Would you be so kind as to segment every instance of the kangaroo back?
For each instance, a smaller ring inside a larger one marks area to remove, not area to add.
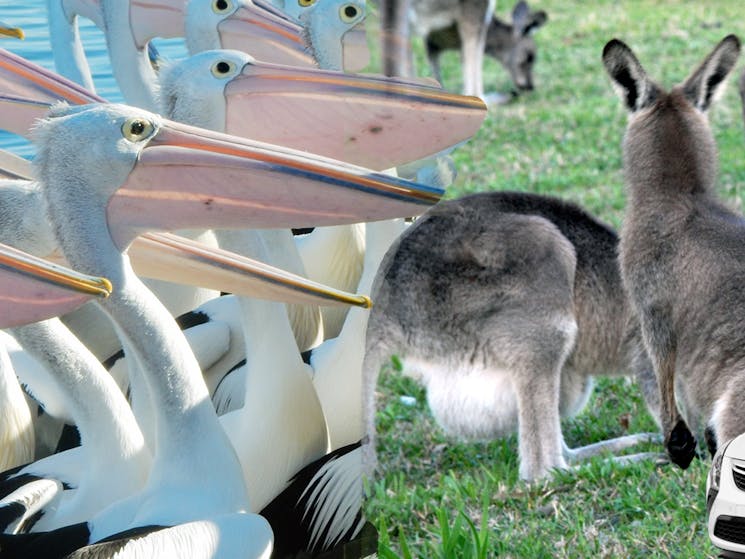
[[[695,454],[695,440],[676,405],[676,385],[689,421],[697,421],[698,415],[709,421],[727,378],[745,363],[745,340],[739,318],[745,310],[745,298],[732,288],[737,277],[742,277],[745,222],[717,200],[714,190],[717,154],[706,113],[736,62],[740,49],[739,39],[731,35],[722,40],[685,81],[668,92],[652,81],[629,47],[614,38],[603,50],[603,61],[617,91],[630,113],[623,145],[625,179],[628,201],[620,248],[622,278],[641,323],[645,343],[654,365],[660,390],[661,419],[668,454],[676,464],[686,468]],[[713,426],[717,437],[730,436],[720,426]]]

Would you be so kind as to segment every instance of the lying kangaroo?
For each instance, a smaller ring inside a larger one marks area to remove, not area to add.
[[[368,320],[363,377],[363,402],[369,440],[364,448],[368,474],[375,466],[375,390],[380,367],[391,354],[398,353],[404,361],[405,373],[423,381],[434,418],[447,432],[461,438],[484,440],[519,432],[520,477],[529,481],[604,449],[617,450],[650,438],[645,435],[634,435],[574,450],[565,447],[559,419],[578,413],[590,395],[593,374],[637,374],[644,382],[642,388],[655,414],[657,390],[653,370],[643,349],[638,324],[624,295],[617,260],[618,238],[614,231],[574,205],[554,198],[522,193],[492,192],[440,203],[417,220],[389,249],[380,267],[372,289],[373,306]]]
[[[405,0],[401,1],[381,0],[381,26],[383,30],[383,49],[384,71],[389,75],[411,75],[413,71],[406,18],[410,12],[414,28],[425,40],[427,54],[434,77],[441,82],[439,58],[442,51],[450,49],[460,49],[463,63],[463,89],[465,94],[484,97],[482,70],[484,52],[501,62],[508,71],[516,87],[520,90],[529,90],[533,88],[532,69],[535,59],[535,43],[532,38],[532,32],[545,23],[547,16],[544,11],[531,12],[526,2],[520,0],[513,8],[511,25],[493,16],[494,0]]]
[[[697,432],[705,425],[717,441],[724,442],[745,431],[745,407],[741,404],[745,391],[745,290],[741,287],[745,271],[745,219],[718,199],[714,188],[718,153],[705,113],[739,57],[740,42],[733,34],[723,39],[686,81],[667,92],[652,81],[628,46],[617,40],[609,41],[603,52],[603,62],[630,114],[623,145],[625,178],[628,201],[620,248],[620,262],[624,284],[641,323],[644,341],[659,380],[661,420],[668,455],[677,465],[686,468],[695,454],[696,442],[686,422]],[[676,407],[676,391],[683,413]]]

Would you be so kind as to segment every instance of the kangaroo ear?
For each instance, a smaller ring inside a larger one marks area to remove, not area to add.
[[[736,64],[740,51],[740,40],[734,35],[727,35],[715,48],[702,63],[687,79],[681,86],[684,93],[694,106],[702,111],[706,111],[721,88],[725,80]]]
[[[529,23],[530,17],[530,10],[527,4],[524,0],[521,0],[513,6],[512,16],[513,34],[518,37],[523,35],[525,30]]]
[[[536,12],[531,12],[528,22],[526,26],[523,30],[523,35],[527,35],[533,33],[540,27],[544,25],[548,19],[547,13],[543,10],[540,10]]]
[[[613,82],[614,88],[625,103],[629,111],[635,112],[652,104],[659,95],[659,88],[650,80],[645,71],[629,47],[619,39],[611,39],[606,45],[603,51],[602,58],[605,67]]]

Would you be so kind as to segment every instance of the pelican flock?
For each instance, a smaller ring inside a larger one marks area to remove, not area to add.
[[[0,539],[0,558],[208,558],[375,557],[377,532],[363,517],[361,369],[370,287],[384,253],[405,227],[403,218],[419,215],[441,198],[452,177],[447,153],[477,132],[487,112],[480,99],[446,93],[434,83],[364,73],[371,57],[365,32],[366,4],[360,0],[46,0],[50,39],[57,74],[11,52],[24,32],[10,22],[0,24],[0,128],[33,140],[32,161],[0,150],[0,362]],[[96,94],[78,19],[89,19],[104,33],[113,75],[127,104],[110,103]],[[163,60],[152,40],[183,36],[189,55],[180,60]],[[396,168],[414,169],[426,184],[399,177]]]

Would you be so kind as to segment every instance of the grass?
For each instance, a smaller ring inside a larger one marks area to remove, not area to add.
[[[483,444],[463,444],[445,437],[429,415],[423,389],[391,368],[380,377],[378,417],[380,476],[371,483],[366,513],[380,531],[381,558],[527,558],[642,557],[700,558],[717,556],[707,536],[704,494],[709,460],[696,460],[687,471],[652,461],[619,468],[598,460],[578,470],[561,473],[548,481],[526,484],[518,480],[517,445],[515,437]],[[542,0],[531,5],[549,12],[548,24],[536,33],[538,59],[534,73],[537,90],[509,105],[492,108],[479,133],[455,154],[459,175],[447,196],[490,190],[518,190],[550,194],[574,201],[610,224],[620,228],[625,205],[620,146],[627,116],[600,62],[601,49],[612,36],[628,42],[652,77],[666,87],[682,81],[724,35],[733,32],[745,39],[745,23],[739,3],[721,0],[704,3],[642,0],[585,2]],[[587,409],[562,425],[570,447],[628,433],[656,430],[633,383],[625,379],[600,379]],[[733,79],[709,117],[720,151],[719,192],[736,207],[743,201],[745,139],[739,99]],[[485,67],[486,92],[510,89],[508,74],[491,59]],[[443,65],[446,88],[458,91],[461,85],[457,52],[445,54]],[[420,42],[416,43],[417,64],[421,75],[428,74]],[[496,11],[505,17],[512,6],[500,0]],[[399,399],[403,394],[416,397],[415,405],[406,405]],[[661,446],[650,445],[646,450],[661,451]]]

